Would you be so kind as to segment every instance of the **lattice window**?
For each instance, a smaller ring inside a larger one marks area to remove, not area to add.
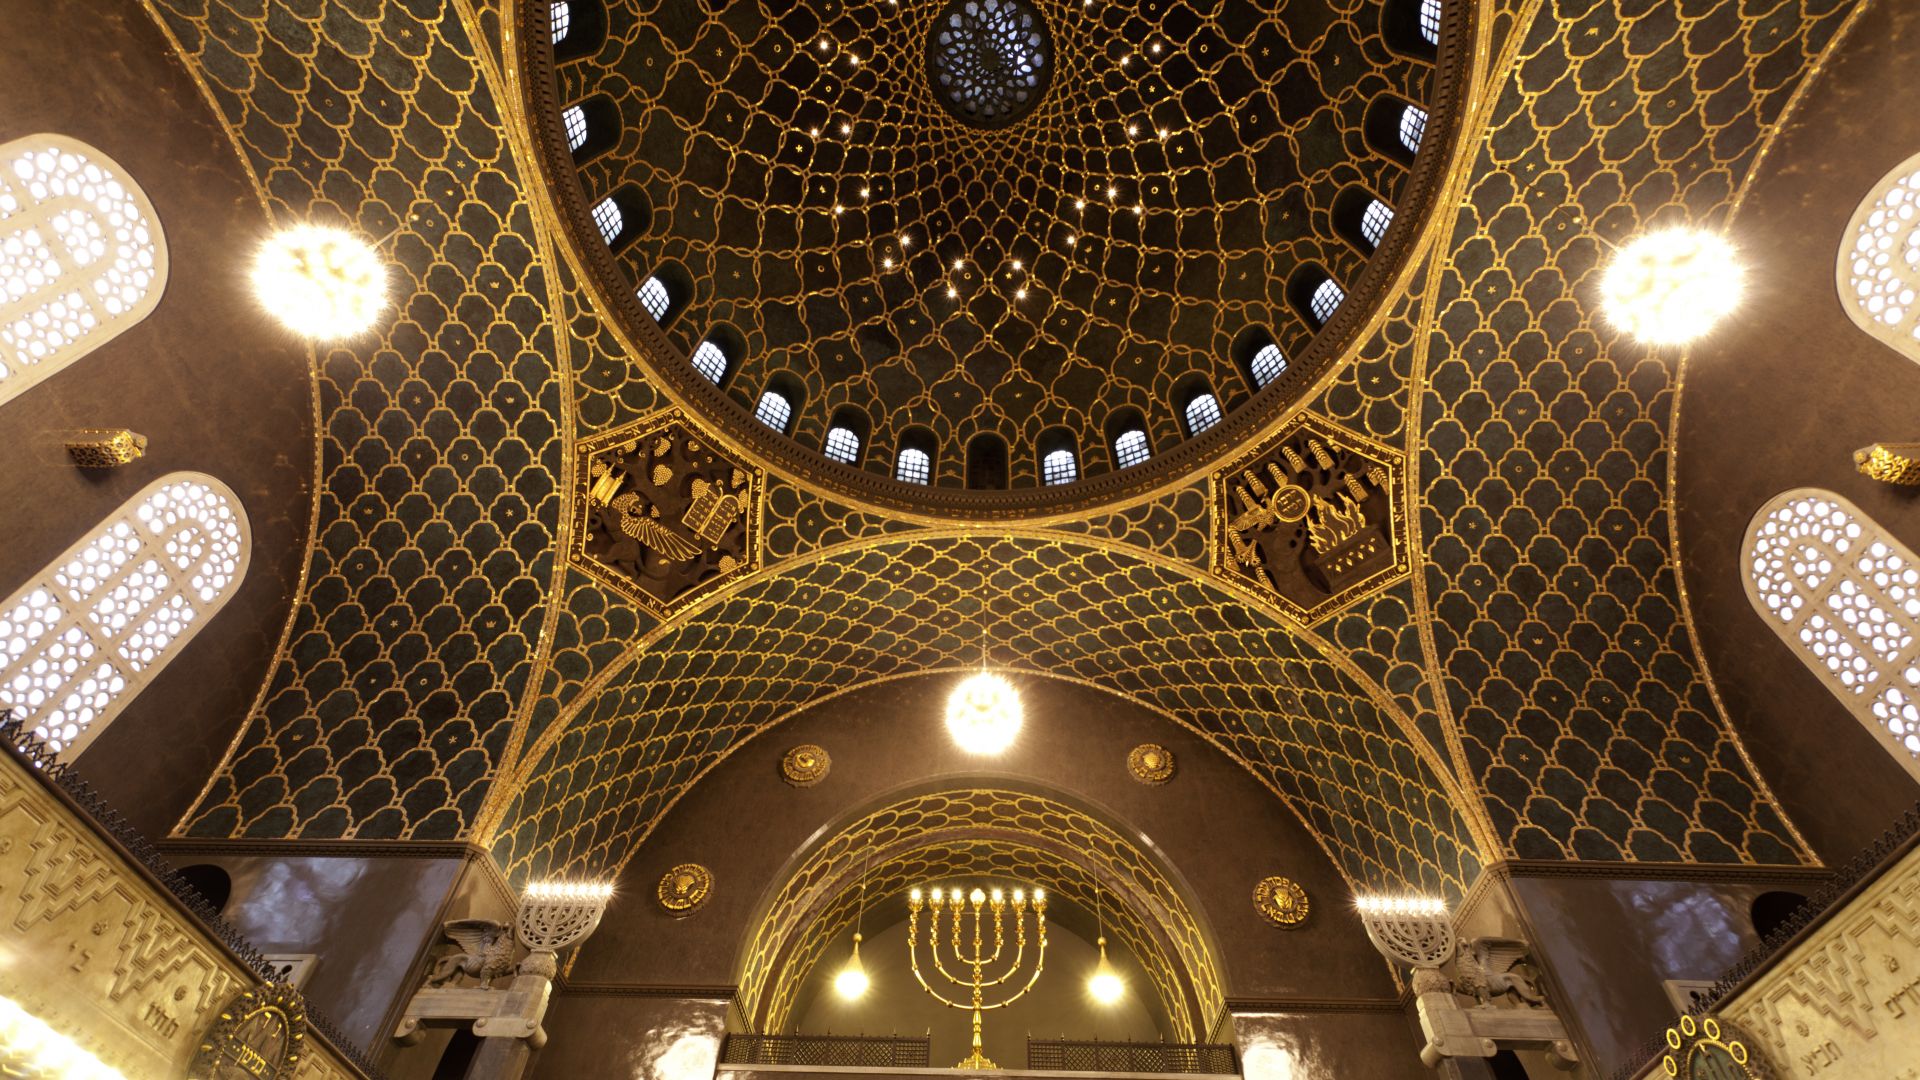
[[[564,109],[562,113],[563,125],[570,151],[577,151],[586,143],[588,134],[587,118],[583,106],[573,105]]]
[[[710,381],[717,385],[723,381],[729,368],[729,360],[723,349],[711,339],[701,342],[690,359],[691,365]],[[776,426],[783,430],[785,421],[784,416],[781,424]]]
[[[556,45],[565,40],[571,28],[571,6],[566,0],[553,0],[550,7],[551,42]]]
[[[249,560],[250,536],[239,501],[219,480],[184,471],[163,477],[140,492],[0,606],[0,710],[9,710],[64,757],[77,755],[220,608],[237,588]]]
[[[1847,229],[1838,257],[1837,282],[1843,306],[1858,327],[1915,361],[1920,361],[1920,154],[1910,158],[1878,182],[1857,209]]]
[[[623,216],[618,204],[609,196],[594,206],[592,216],[605,242],[610,246],[614,243],[621,233],[623,225]]]
[[[1344,301],[1346,295],[1342,287],[1329,277],[1319,283],[1314,289],[1309,300],[1309,310],[1314,320],[1323,326],[1333,315]]]
[[[844,464],[852,465],[859,459],[861,442],[859,436],[850,429],[840,426],[829,427],[823,446],[823,454],[831,460]]]
[[[1427,123],[1428,115],[1425,110],[1417,106],[1409,104],[1404,108],[1398,126],[1398,135],[1402,144],[1409,152],[1418,153]]]
[[[1187,404],[1185,410],[1185,417],[1190,435],[1197,435],[1207,430],[1222,420],[1223,416],[1220,406],[1215,396],[1209,393],[1202,393],[1194,396]]]
[[[650,277],[645,280],[637,291],[639,301],[656,323],[664,323],[673,306],[670,292],[665,284],[656,277]],[[722,358],[722,374],[724,374],[724,358]],[[711,343],[703,342],[703,346]]]
[[[94,148],[64,136],[40,134],[0,144],[0,403],[11,399],[140,322],[157,306],[167,275],[166,245],[151,204],[122,168]]]
[[[1440,32],[1442,9],[1442,0],[1420,0],[1418,20],[1420,34],[1427,43],[1438,46]]]
[[[1746,544],[1747,588],[1750,600],[1768,624],[1912,773],[1920,779],[1920,652],[1914,645],[1920,628],[1920,559],[1851,503],[1828,491],[1800,488],[1778,496],[1763,507],[1750,526]]]
[[[1053,450],[1044,456],[1042,463],[1043,484],[1050,485],[1070,483],[1077,479],[1077,465],[1076,458],[1072,450],[1063,448]]]
[[[931,456],[925,451],[915,447],[906,447],[901,450],[896,460],[895,479],[902,482],[925,485],[930,483],[931,469]]]
[[[1373,199],[1363,212],[1360,222],[1360,229],[1369,246],[1377,248],[1393,220],[1394,214],[1392,208],[1379,199]]]
[[[1151,455],[1147,435],[1137,428],[1122,433],[1114,440],[1114,454],[1118,467],[1127,468],[1147,461]]]
[[[783,434],[787,431],[792,414],[792,404],[786,396],[775,390],[767,390],[762,395],[755,409],[755,417],[768,427]]]
[[[1257,349],[1248,367],[1256,388],[1263,388],[1281,375],[1287,368],[1287,362],[1279,347],[1272,343],[1267,343]]]

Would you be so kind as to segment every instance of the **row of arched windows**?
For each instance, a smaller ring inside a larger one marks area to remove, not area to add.
[[[236,591],[250,557],[250,536],[238,497],[210,475],[180,472],[156,479],[0,603],[0,710],[25,725],[65,759],[79,754]],[[42,134],[0,144],[0,404],[7,403],[138,323],[157,307],[167,279],[169,253],[153,207],[129,174],[99,150],[65,136]]]

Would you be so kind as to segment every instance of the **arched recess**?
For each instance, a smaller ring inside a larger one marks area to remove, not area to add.
[[[1109,931],[1146,969],[1168,1028],[1183,1040],[1200,1041],[1225,1005],[1224,981],[1209,932],[1166,868],[1112,824],[1055,794],[984,785],[934,789],[895,797],[859,813],[793,860],[791,873],[765,895],[736,967],[740,1008],[760,1031],[780,1030],[788,1026],[796,994],[823,951],[854,919],[864,878],[870,917],[879,897],[900,898],[910,887],[952,878],[1014,878],[1045,888],[1056,900],[1087,911],[1103,903]]]
[[[1842,306],[1856,326],[1913,361],[1920,362],[1920,153],[1904,161],[1875,184],[1857,208],[1845,232],[1836,267],[1836,282]]]
[[[604,874],[622,862],[689,786],[738,746],[808,706],[876,681],[977,667],[983,640],[991,644],[989,662],[1013,673],[1077,681],[1130,699],[1204,736],[1284,800],[1354,888],[1417,888],[1458,896],[1477,873],[1491,848],[1480,811],[1453,783],[1440,754],[1355,670],[1310,635],[1181,567],[1153,562],[1136,553],[1043,534],[984,538],[920,534],[824,554],[746,583],[644,640],[567,702],[548,725],[527,733],[527,751],[501,783],[483,834],[514,878],[557,873]]]
[[[0,405],[10,400],[140,322],[157,307],[167,279],[167,248],[153,206],[125,170],[97,149],[59,134],[37,134],[0,144]]]

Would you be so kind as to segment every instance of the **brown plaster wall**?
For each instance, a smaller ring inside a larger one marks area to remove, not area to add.
[[[1400,1011],[1336,1012],[1292,1012],[1277,1010],[1234,1013],[1233,1028],[1243,1073],[1250,1080],[1289,1080],[1296,1077],[1361,1078],[1368,1080],[1430,1080],[1438,1074],[1422,1065],[1418,1056],[1421,1043],[1416,1023]]]
[[[1677,496],[1684,581],[1704,653],[1732,721],[1762,774],[1824,861],[1838,864],[1862,848],[1920,795],[1918,787],[1755,613],[1744,591],[1741,555],[1747,524],[1764,501],[1791,487],[1819,486],[1844,495],[1912,547],[1920,547],[1920,506],[1913,491],[1879,484],[1853,472],[1850,451],[1878,440],[1905,441],[1920,435],[1920,367],[1865,334],[1848,319],[1837,295],[1833,271],[1847,223],[1869,188],[1900,161],[1920,150],[1920,117],[1904,92],[1920,59],[1920,6],[1898,0],[1863,0],[1864,10],[1777,137],[1729,231],[1748,264],[1748,296],[1737,315],[1691,352],[1685,370],[1677,437]]]
[[[545,1023],[549,1036],[548,1045],[536,1054],[530,1076],[534,1080],[711,1080],[721,1040],[727,1028],[728,1003],[722,1000],[664,996],[563,992],[556,996]]]
[[[189,469],[215,475],[240,495],[253,535],[252,563],[240,590],[82,756],[79,770],[142,830],[156,836],[168,831],[220,758],[265,678],[298,582],[311,512],[314,439],[308,349],[268,322],[254,304],[244,278],[246,256],[268,223],[237,155],[153,20],[133,0],[91,0],[87,3],[0,4],[0,142],[41,131],[67,134],[102,150],[127,169],[155,206],[170,252],[171,271],[160,305],[145,321],[0,408],[0,596],[7,596],[140,488],[170,471]],[[115,470],[82,472],[65,459],[59,432],[77,427],[129,427],[152,440],[145,459]]]
[[[903,781],[967,783],[1022,782],[1050,787],[1095,807],[1170,865],[1213,938],[1229,998],[1392,998],[1397,991],[1352,910],[1347,885],[1288,808],[1241,767],[1189,731],[1119,699],[1072,684],[1037,678],[1019,679],[1029,721],[1010,752],[985,763],[954,748],[941,721],[954,676],[938,675],[880,684],[822,704],[737,750],[677,804],[633,857],[603,924],[583,948],[570,978],[579,982],[654,985],[730,985],[757,908],[792,869],[790,862],[820,831],[896,791]],[[1284,874],[1303,884],[1314,906],[1310,924],[1292,933],[1262,922],[1250,901],[1254,885],[1267,874]],[[671,919],[653,900],[654,887],[668,868],[685,861],[704,863],[717,877],[713,898],[691,918]],[[819,785],[799,790],[781,782],[777,763],[788,748],[808,741],[824,746],[833,758],[832,773]],[[1126,772],[1125,755],[1146,740],[1164,744],[1176,755],[1178,774],[1163,787],[1142,786]]]

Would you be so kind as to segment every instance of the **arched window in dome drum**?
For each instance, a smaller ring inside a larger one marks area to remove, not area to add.
[[[618,254],[627,248],[651,225],[652,209],[648,198],[637,185],[629,183],[622,185],[610,195],[594,204],[590,212],[596,228],[610,250]]]
[[[730,367],[729,356],[712,338],[702,341],[689,359],[692,367],[716,385],[720,385],[724,380]],[[768,424],[783,432],[788,418],[783,415],[779,424]],[[764,396],[761,405],[765,406]],[[781,398],[782,403],[787,399]]]
[[[1749,527],[1745,546],[1746,588],[1751,603],[1770,628],[1914,777],[1920,779],[1920,620],[1920,559],[1850,502],[1827,490],[1797,489],[1780,494],[1760,508]]]
[[[570,150],[577,151],[587,142],[588,126],[585,110],[581,105],[571,105],[562,110],[563,126]]]
[[[611,247],[624,230],[624,214],[613,197],[607,197],[595,205],[591,213],[596,225],[605,242]]]
[[[219,481],[199,473],[175,472],[147,486],[0,605],[0,711],[8,710],[65,759],[82,753],[147,683],[165,667],[238,589],[250,558],[250,534],[239,499]]]
[[[1220,422],[1223,416],[1218,400],[1212,393],[1202,392],[1194,395],[1187,403],[1183,411],[1189,436],[1198,435]]]
[[[152,206],[125,170],[95,148],[64,136],[41,134],[0,144],[0,404],[10,400],[139,323],[157,307],[169,273],[167,247]]]
[[[1309,314],[1318,325],[1325,325],[1344,301],[1346,295],[1342,287],[1330,277],[1322,279],[1314,288],[1309,301]]]
[[[571,30],[572,22],[571,4],[566,0],[551,0],[550,13],[551,43],[558,45],[567,39]]]
[[[645,280],[637,291],[637,296],[643,307],[656,323],[664,324],[672,308],[672,297],[665,283],[656,276],[650,276]],[[703,342],[703,347],[710,343]]]
[[[866,416],[857,409],[844,407],[835,411],[830,419],[828,430],[822,444],[822,453],[830,460],[847,465],[858,465],[869,426]]]
[[[1144,430],[1133,428],[1122,432],[1115,438],[1113,443],[1116,466],[1123,469],[1143,463],[1150,458],[1150,445]]]
[[[1440,32],[1442,11],[1442,0],[1420,0],[1418,23],[1421,36],[1430,44],[1438,46]]]
[[[1257,389],[1263,388],[1284,373],[1288,366],[1284,355],[1277,344],[1267,342],[1259,347],[1254,353],[1249,364],[1249,371]]]
[[[1042,482],[1048,486],[1075,482],[1078,477],[1077,462],[1073,450],[1061,447],[1048,452],[1042,459]]]
[[[1920,363],[1920,249],[1920,155],[1911,156],[1876,183],[1856,209],[1844,235],[1837,259],[1836,280],[1842,306],[1857,327],[1910,359]]]
[[[1393,220],[1394,214],[1392,209],[1384,202],[1376,198],[1368,203],[1360,218],[1360,232],[1370,248],[1377,248]]]
[[[900,450],[895,462],[895,479],[900,482],[924,485],[930,484],[931,472],[931,457],[926,451],[914,446],[905,446]]]
[[[1428,119],[1428,112],[1417,105],[1408,104],[1402,111],[1398,125],[1398,136],[1401,143],[1409,153],[1418,153],[1422,142]]]
[[[762,424],[779,433],[786,434],[792,419],[793,409],[791,400],[782,392],[776,389],[769,389],[764,391],[755,409],[755,416]]]

